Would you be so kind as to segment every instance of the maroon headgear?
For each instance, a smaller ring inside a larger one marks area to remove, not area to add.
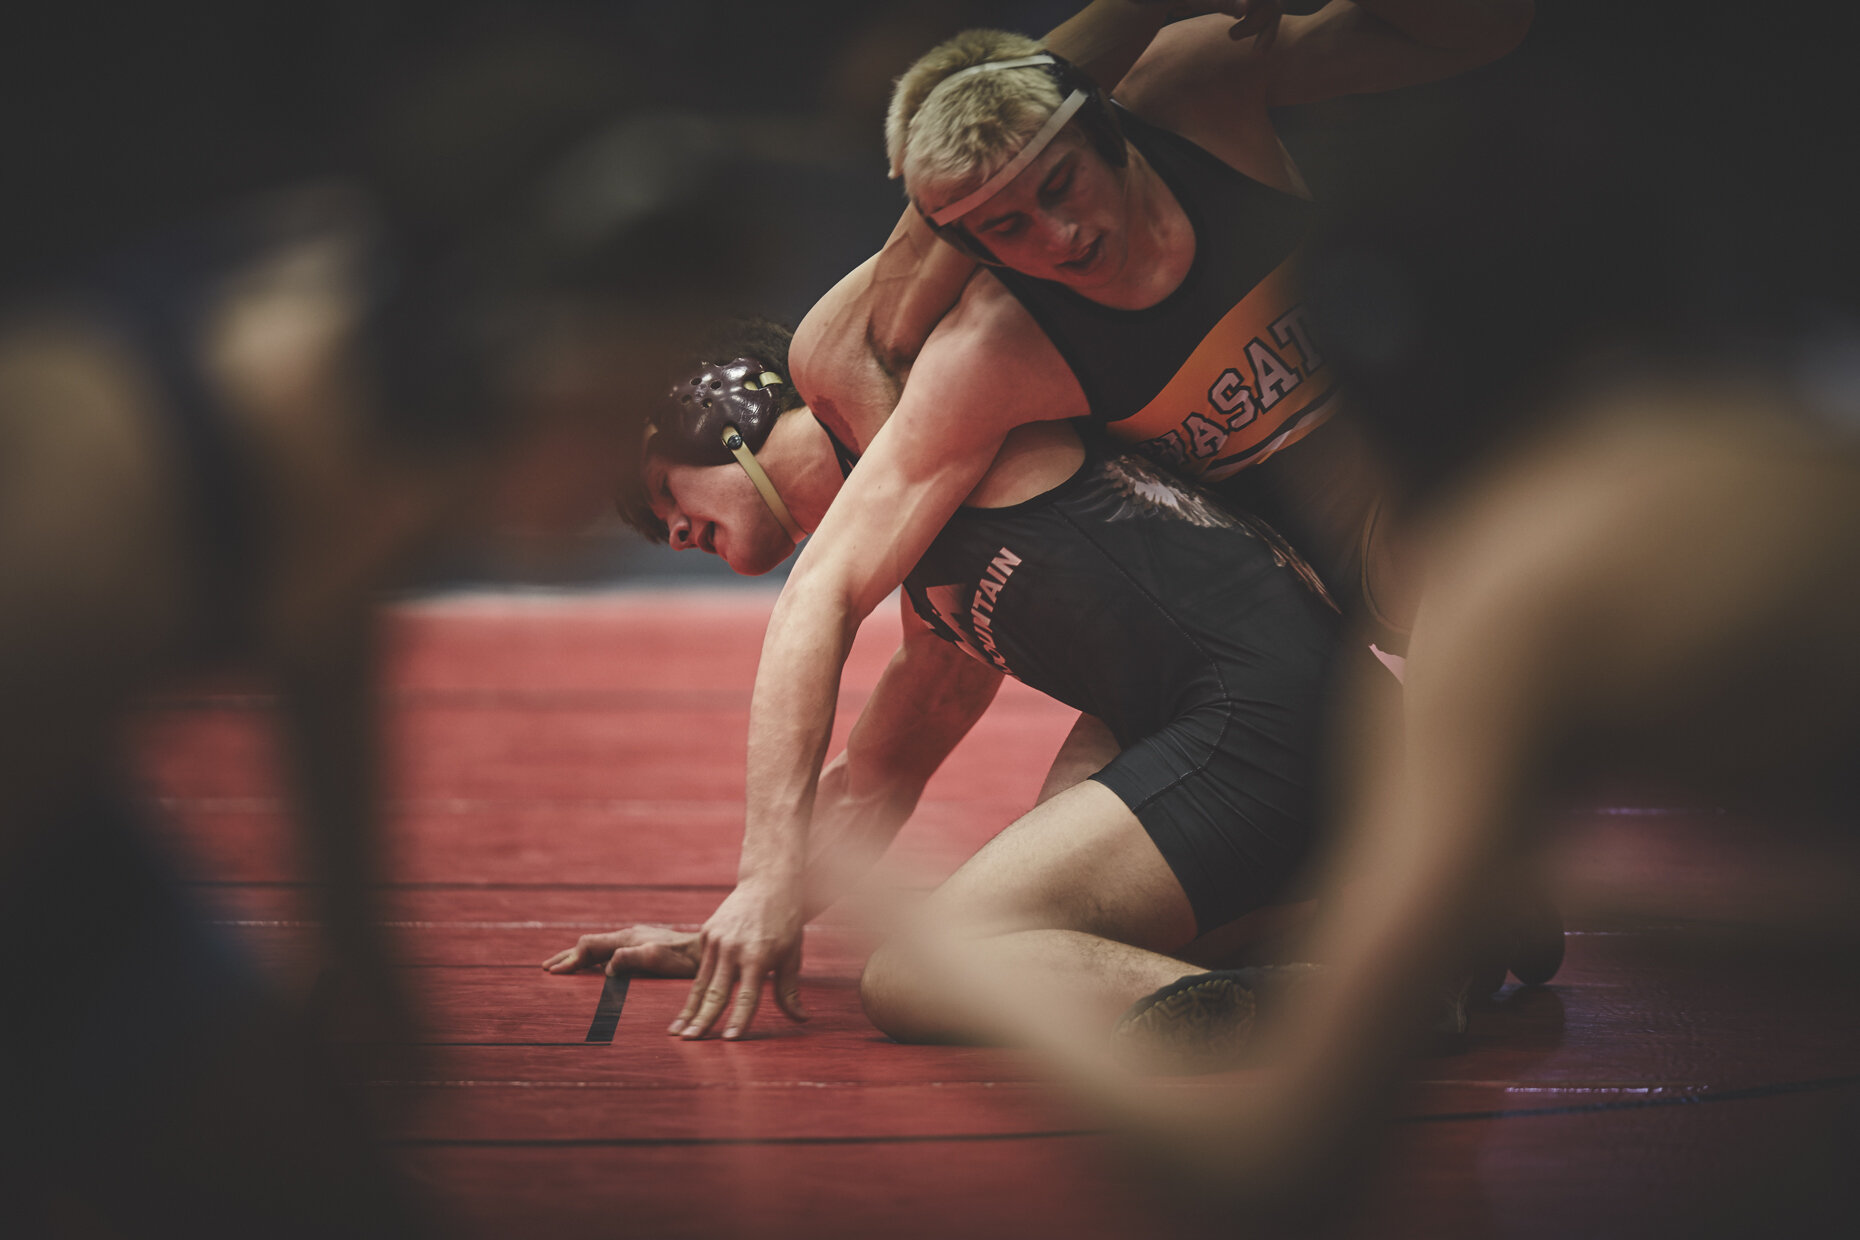
[[[710,363],[669,391],[669,406],[652,420],[659,431],[653,446],[675,460],[696,465],[717,465],[729,463],[734,457],[724,441],[724,428],[734,427],[751,453],[762,447],[779,415],[777,395],[771,388],[784,380],[758,361],[744,356],[724,364]]]

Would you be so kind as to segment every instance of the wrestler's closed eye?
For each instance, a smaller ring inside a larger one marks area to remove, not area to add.
[[[1062,201],[1072,188],[1074,180],[1074,161],[1069,158],[1061,163],[1042,186],[1038,195],[1042,205],[1050,206]]]

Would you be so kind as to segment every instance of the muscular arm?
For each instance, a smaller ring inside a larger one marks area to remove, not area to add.
[[[674,1024],[674,1031],[700,1037],[734,993],[736,1001],[725,1036],[741,1031],[754,1011],[762,977],[773,968],[780,984],[798,973],[808,836],[819,774],[833,723],[841,671],[858,625],[905,578],[937,533],[987,472],[1010,429],[1020,423],[1061,418],[1074,412],[1037,368],[1025,366],[1026,341],[974,291],[928,341],[896,411],[877,434],[802,553],[770,620],[752,702],[748,756],[746,825],[737,887],[705,926],[703,963],[686,1009]]]
[[[1270,48],[1227,38],[1228,21],[1211,17],[1180,23],[1162,32],[1119,87],[1118,98],[1148,118],[1206,144],[1239,117],[1243,122],[1268,108],[1386,90],[1447,78],[1498,58],[1520,43],[1533,17],[1533,0],[1333,0],[1312,15],[1285,17]]]
[[[1335,0],[1303,22],[1288,22],[1277,45],[1266,55],[1269,104],[1276,106],[1386,90],[1450,77],[1494,60],[1517,46],[1528,29],[1534,10],[1533,0]]]
[[[911,608],[908,598],[900,596],[905,636],[849,736],[845,750],[830,763],[821,777],[811,829],[806,918],[810,920],[829,906],[884,850],[914,810],[927,781],[984,712],[999,690],[1002,675],[933,634]]]
[[[998,691],[1002,675],[933,634],[902,596],[904,640],[887,667],[841,752],[823,772],[809,834],[804,919],[809,922],[837,901],[882,854],[914,810],[929,778],[985,711]],[[544,962],[543,968],[558,973],[603,966],[609,974],[625,972],[674,977],[694,977],[701,949],[698,934],[645,925],[585,936]]]
[[[932,339],[897,410],[877,435],[796,564],[767,630],[751,711],[748,782],[748,822],[742,866],[742,877],[791,877],[800,858],[815,782],[831,728],[841,669],[859,623],[903,578],[989,468],[1012,422],[1020,420],[1011,400],[989,399],[985,353],[954,342],[946,359]]]

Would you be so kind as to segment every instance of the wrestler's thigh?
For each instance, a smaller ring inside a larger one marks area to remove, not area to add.
[[[1175,951],[1195,937],[1195,916],[1181,885],[1135,815],[1106,786],[1088,779],[1060,792],[1009,826],[967,861],[928,900],[925,913],[961,933],[995,934],[1034,929],[1071,929],[1160,952]]]

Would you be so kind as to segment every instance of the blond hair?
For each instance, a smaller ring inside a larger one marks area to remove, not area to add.
[[[964,189],[980,183],[1015,154],[1062,104],[1063,96],[1052,75],[1039,66],[973,74],[938,90],[952,75],[973,66],[1042,52],[1041,44],[1020,34],[978,28],[960,33],[919,58],[896,82],[886,121],[886,142],[892,177],[902,177],[913,198],[930,185]]]

